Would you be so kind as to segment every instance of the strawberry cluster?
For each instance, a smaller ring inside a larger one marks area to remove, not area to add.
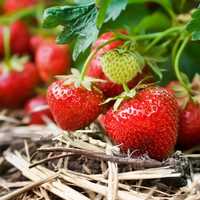
[[[39,89],[37,89],[49,85],[53,80],[55,75],[63,74],[69,72],[71,57],[70,50],[68,45],[60,45],[56,44],[54,35],[52,34],[47,36],[39,32],[41,31],[36,32],[31,29],[35,28],[36,30],[40,23],[35,19],[31,19],[31,24],[29,21],[20,19],[15,19],[16,13],[24,9],[31,8],[40,2],[36,0],[31,1],[27,0],[18,1],[14,0],[6,0],[3,4],[3,11],[6,17],[8,14],[8,19],[11,18],[10,22],[0,25],[0,55],[1,59],[0,68],[0,108],[19,108],[24,106],[26,114],[29,116],[29,124],[44,124],[44,117],[53,118],[47,105],[46,95]]]

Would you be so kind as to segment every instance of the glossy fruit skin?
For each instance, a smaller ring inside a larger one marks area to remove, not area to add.
[[[121,46],[122,44],[123,46],[124,41],[120,40],[117,40],[105,46],[100,50],[97,53],[91,61],[88,67],[87,74],[88,76],[104,80],[107,82],[103,83],[98,83],[97,85],[100,90],[104,92],[105,97],[111,97],[119,95],[122,91],[123,93],[123,87],[120,85],[112,82],[104,73],[102,69],[101,59],[103,54],[106,52]],[[97,41],[93,44],[92,48],[92,52],[93,51],[101,45],[109,40],[114,37],[114,32],[108,32],[103,34],[102,34]],[[142,73],[137,75],[133,80],[128,83],[129,87],[131,88],[135,86],[145,75],[149,75],[151,73],[150,72],[147,67],[145,67]],[[127,31],[123,30],[120,32],[127,35]]]
[[[0,74],[0,108],[17,108],[21,106],[28,98],[32,96],[33,92],[33,90],[37,85],[39,82],[39,77],[38,72],[34,64],[32,63],[28,63],[24,65],[24,67],[23,71],[19,72],[18,71],[2,72]]]
[[[179,125],[178,142],[177,140],[178,146],[182,149],[187,149],[191,148],[196,145],[199,145],[200,143],[200,104],[198,103],[193,102],[190,98],[188,101],[188,102],[185,107],[181,107],[181,103],[184,99],[180,97],[176,97],[179,107]],[[172,89],[176,86],[178,86],[181,84],[177,81],[172,81],[165,87],[170,91],[175,95],[176,95],[176,92]]]
[[[54,78],[55,75],[62,75],[67,73],[68,72],[69,72],[71,61],[71,57],[70,50],[68,45],[58,45],[52,42],[48,42],[50,43],[45,43],[40,45],[37,50],[36,53],[36,59],[35,57],[36,65],[37,67],[41,78],[44,82],[51,83]]]
[[[141,91],[134,97],[132,99],[126,100],[121,104],[117,111],[113,111],[113,107],[105,114],[103,120],[101,117],[101,122],[107,133],[109,137],[111,137],[116,144],[121,144],[122,150],[126,151],[129,149],[132,151],[136,151],[140,154],[148,153],[150,157],[155,159],[162,160],[168,157],[175,147],[177,135],[178,117],[178,106],[176,100],[173,95],[169,93],[166,89],[159,87],[154,87],[150,88],[147,88]]]
[[[38,3],[38,0],[5,0],[3,5],[3,9],[5,13],[11,13],[24,8],[33,6],[34,5]]]
[[[187,105],[185,109],[180,111],[180,124],[178,141],[178,145],[183,149],[188,149],[196,145],[199,145],[200,143],[200,105],[191,101],[187,104]]]
[[[53,119],[52,115],[49,109],[49,108],[42,110],[39,111],[35,110],[39,107],[43,106],[47,106],[47,100],[45,96],[38,96],[31,99],[26,103],[25,107],[25,111],[28,116],[29,114],[30,119],[29,124],[45,124],[45,122],[43,118],[46,116],[47,117],[50,119]]]
[[[64,82],[61,80],[53,82],[49,87],[47,94],[47,101],[54,118],[56,122],[61,128],[65,130],[72,131],[83,128],[88,125],[95,120],[102,111],[102,107],[103,97],[102,93],[94,88],[90,91],[82,87],[75,87],[73,83],[68,85],[64,85]]]
[[[106,42],[114,37],[115,37],[115,33],[113,32],[108,32],[104,33],[96,40],[92,46],[92,51],[96,50],[99,46]],[[107,45],[106,45],[98,51],[98,54],[101,54],[118,47],[124,44],[124,41],[122,40],[116,40],[111,43]],[[119,30],[119,32],[123,34],[126,34],[129,33],[125,30]]]
[[[29,53],[29,45],[30,35],[29,30],[27,26],[24,22],[20,21],[15,21],[10,27],[10,44],[11,52],[14,54],[20,55]],[[0,26],[0,54],[2,57],[4,53],[3,36],[3,26]]]

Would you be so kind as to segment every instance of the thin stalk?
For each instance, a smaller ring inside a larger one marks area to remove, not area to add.
[[[175,62],[175,58],[177,53],[178,47],[179,47],[181,42],[183,39],[181,36],[179,37],[178,38],[175,43],[172,50],[172,63],[174,66]]]
[[[122,85],[124,86],[123,87],[124,91],[128,93],[130,91],[126,83]]]
[[[116,37],[114,38],[113,38],[104,43],[97,48],[96,49],[95,51],[92,51],[86,60],[83,66],[80,77],[80,80],[83,81],[84,79],[85,74],[87,70],[88,64],[89,64],[91,60],[96,54],[100,49],[114,41],[118,40],[120,38]]]
[[[190,36],[189,36],[185,38],[182,43],[178,51],[177,52],[175,59],[174,68],[176,75],[176,76],[179,81],[184,87],[186,89],[189,91],[190,90],[187,84],[185,83],[181,74],[181,72],[179,68],[179,64],[181,55],[182,55],[183,51],[187,44],[190,38]]]
[[[7,15],[0,17],[0,20],[1,24],[10,24],[18,20],[27,16],[30,16],[35,14],[37,9],[37,6],[34,6],[30,8],[26,8],[15,13],[11,15]]]
[[[141,35],[133,36],[121,34],[118,34],[118,37],[119,39],[128,40],[134,41],[139,40],[152,39],[157,37],[163,32],[159,32],[157,33],[153,33]]]
[[[168,35],[169,35],[175,32],[178,32],[184,28],[182,27],[174,27],[170,28],[165,31],[161,32],[161,34],[157,37],[146,47],[145,51],[148,51],[150,49],[160,41],[160,40]]]
[[[5,65],[8,71],[9,70],[10,70],[12,66],[11,67],[10,60],[10,31],[9,27],[4,27],[3,30],[3,43],[4,49],[5,61],[6,65]]]
[[[132,36],[121,34],[119,34],[116,36],[120,39],[127,40],[135,41],[144,40],[148,40],[155,39],[157,44],[157,38],[161,39],[169,34],[170,34],[176,31],[180,31],[185,27],[181,26],[176,27],[178,26],[174,27],[173,27],[161,32],[152,33],[140,35]]]
[[[154,0],[155,3],[159,3],[168,14],[173,20],[176,18],[176,15],[170,7],[166,6],[165,2],[164,2],[161,0]]]

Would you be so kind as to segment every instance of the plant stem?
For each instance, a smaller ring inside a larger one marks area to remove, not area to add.
[[[10,60],[10,31],[9,27],[4,27],[3,30],[3,45],[4,49],[5,61],[6,65],[5,65],[8,71],[9,70],[10,70],[12,66],[11,67]]]
[[[153,33],[141,35],[133,36],[126,35],[122,34],[118,34],[119,39],[128,40],[134,41],[138,40],[151,39],[159,36],[161,32],[157,32],[159,33]]]
[[[95,49],[97,50],[92,51],[86,60],[83,66],[80,77],[80,80],[83,81],[84,79],[85,74],[87,70],[88,64],[89,64],[91,60],[96,54],[100,49],[114,41],[118,40],[120,38],[116,37],[114,38],[113,38],[104,43],[97,48]]]
[[[179,27],[175,26],[177,27],[173,27],[161,32],[152,33],[148,34],[141,35],[131,36],[122,34],[118,34],[117,36],[119,39],[128,40],[135,41],[144,40],[148,40],[156,38],[155,39],[156,41],[153,40],[153,45],[159,41],[164,37],[174,32],[182,31],[181,30],[185,28],[182,26],[177,26]]]
[[[172,8],[167,5],[166,5],[165,1],[161,0],[151,0],[154,2],[160,4],[163,8],[169,15],[173,20],[176,18],[176,15],[172,9]]]
[[[175,63],[175,59],[177,51],[178,48],[180,44],[183,39],[180,35],[180,38],[179,36],[175,43],[172,50],[172,65],[176,64]]]
[[[182,27],[179,26],[178,27],[174,27],[170,28],[165,31],[161,32],[159,36],[154,39],[146,48],[145,51],[148,51],[150,49],[156,44],[164,37],[175,32],[177,32],[181,31],[184,27],[180,26]]]
[[[124,91],[128,93],[130,91],[126,83],[124,83],[123,86]]]
[[[1,24],[10,24],[18,20],[27,16],[30,16],[35,14],[37,9],[37,6],[33,6],[30,8],[26,8],[22,10],[16,12],[16,13],[9,15],[7,15],[0,17],[0,20]]]
[[[182,74],[181,76],[181,72],[179,68],[179,63],[181,55],[183,52],[183,51],[187,44],[190,38],[190,36],[187,36],[183,41],[178,51],[177,52],[175,59],[174,65],[174,69],[176,74],[176,76],[179,81],[184,87],[186,89],[189,91],[190,90],[188,86],[183,79]]]

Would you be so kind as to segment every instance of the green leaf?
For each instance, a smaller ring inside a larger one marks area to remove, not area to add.
[[[136,27],[135,26],[133,31],[136,33],[147,32],[148,30],[152,31],[158,31],[167,29],[170,25],[170,21],[168,17],[163,13],[159,12],[155,12],[151,15],[148,15],[141,20],[139,24]],[[159,20],[159,24],[158,22]]]
[[[63,28],[62,32],[58,35],[57,40],[57,42],[61,44],[66,43],[70,41],[75,40],[75,44],[73,54],[73,59],[75,60],[81,52],[82,52],[95,40],[96,40],[98,33],[99,32],[96,26],[97,13],[97,9],[94,3],[83,3],[85,4],[80,4],[73,6],[63,6],[47,8],[44,13],[43,18],[43,26],[46,28],[51,28],[56,27],[59,25],[63,26]]]
[[[100,28],[104,22],[107,22],[112,19],[114,21],[126,7],[128,3],[128,0],[101,0],[100,3],[100,7],[98,16],[97,21],[97,26]]]
[[[112,0],[101,0],[100,3],[100,7],[97,19],[97,27],[100,28],[104,22],[106,16],[107,10]]]
[[[175,16],[174,11],[173,13],[172,2],[171,0],[128,0],[128,3],[144,3],[151,2],[156,3],[163,7],[167,12],[170,16],[174,18]]]
[[[197,9],[193,12],[191,21],[189,22],[187,26],[187,30],[191,33],[192,33],[192,40],[200,40],[200,8]]]
[[[161,81],[163,79],[163,75],[161,70],[155,62],[151,62],[147,61],[148,66],[149,66],[152,70],[159,78]]]
[[[106,22],[112,19],[113,21],[116,20],[116,19],[120,14],[123,10],[125,10],[126,7],[128,3],[128,0],[112,0],[112,1],[108,9],[106,18],[105,22]]]

